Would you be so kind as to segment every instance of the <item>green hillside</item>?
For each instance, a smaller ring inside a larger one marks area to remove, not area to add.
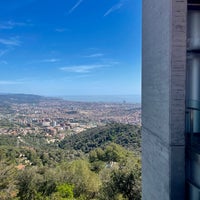
[[[4,136],[0,135],[0,199],[3,200],[111,200],[141,200],[141,169],[140,146],[140,128],[136,126],[119,124],[109,124],[105,126],[94,128],[76,135],[70,137],[66,137],[63,141],[57,144],[48,144],[43,137],[27,136]]]
[[[90,129],[79,134],[67,137],[59,143],[59,147],[65,149],[70,149],[81,150],[86,153],[90,151],[95,148],[104,146],[109,143],[113,142],[122,146],[128,149],[136,151],[140,151],[140,142],[141,140],[140,127],[131,125],[120,124],[114,123],[112,123],[105,126]]]

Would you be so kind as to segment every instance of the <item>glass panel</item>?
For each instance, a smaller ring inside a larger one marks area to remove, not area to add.
[[[199,21],[200,17],[200,12],[197,10],[191,10],[189,11],[188,12],[188,29],[187,27],[188,33],[188,37],[187,41],[188,49],[194,49],[192,50],[199,49],[200,47],[200,19]]]

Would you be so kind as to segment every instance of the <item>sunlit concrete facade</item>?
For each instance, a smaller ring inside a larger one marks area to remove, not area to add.
[[[186,86],[186,73],[187,17],[187,0],[143,0],[143,43],[142,52],[143,56],[142,61],[142,200],[182,200],[186,199],[186,181],[185,140]]]

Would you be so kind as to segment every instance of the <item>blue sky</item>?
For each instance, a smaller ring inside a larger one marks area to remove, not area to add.
[[[1,0],[0,15],[0,92],[13,93],[30,93],[50,96],[63,95],[106,95],[141,94],[141,0],[19,0],[15,1],[11,0]]]

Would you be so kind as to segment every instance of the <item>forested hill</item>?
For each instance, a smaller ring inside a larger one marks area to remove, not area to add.
[[[0,135],[0,200],[59,200],[63,199],[74,200],[141,200],[141,169],[140,146],[140,127],[131,125],[115,124],[109,124],[105,126],[94,128],[76,135],[66,137],[64,141],[58,144],[62,149],[57,146],[57,143],[53,144],[49,144],[42,135],[27,135],[23,136],[4,135]],[[129,151],[121,146],[123,146],[134,151]]]
[[[117,143],[118,144],[130,150],[139,151],[140,151],[141,131],[140,127],[131,125],[120,124],[116,123],[112,123],[105,126],[93,128],[78,134],[67,137],[59,143],[59,147],[65,149],[69,149],[81,150],[86,153],[87,153],[95,148],[104,146],[111,142]]]

